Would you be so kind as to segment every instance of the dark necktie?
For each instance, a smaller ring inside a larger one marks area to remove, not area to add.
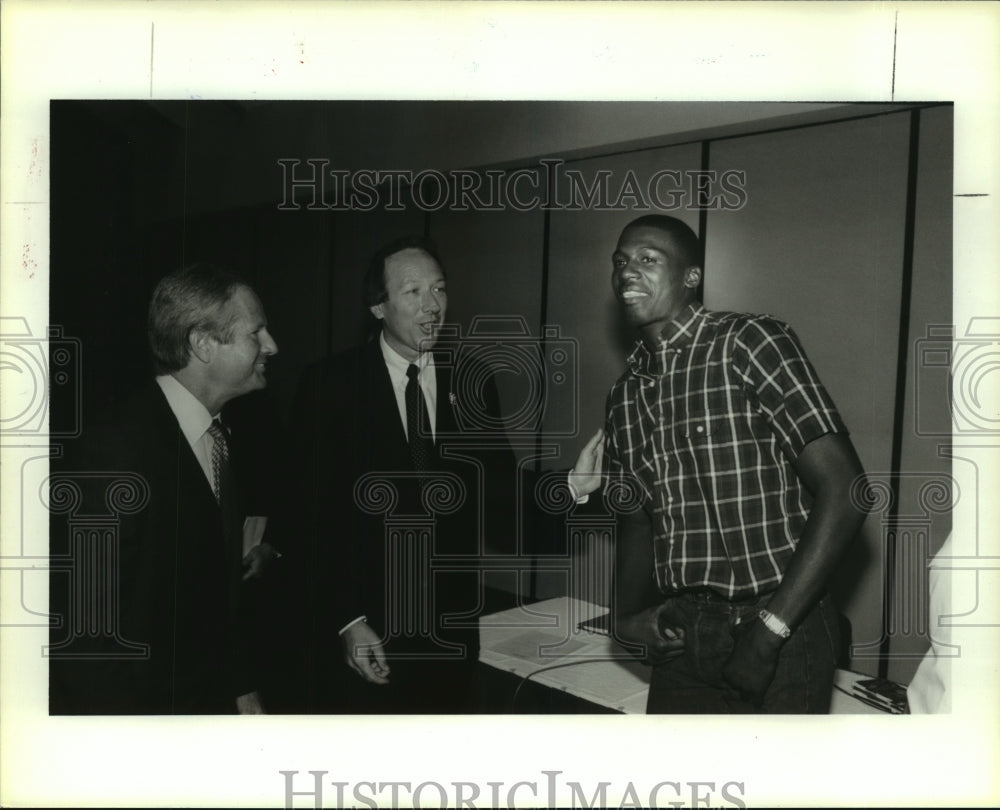
[[[434,452],[426,402],[418,380],[419,369],[415,364],[409,364],[407,371],[408,382],[405,391],[405,399],[407,419],[407,433],[411,457],[415,470],[424,471],[432,469]]]
[[[219,504],[223,503],[229,476],[229,447],[225,430],[222,426],[220,421],[217,417],[212,422],[207,431],[214,441],[211,454],[211,462],[213,478],[213,486],[216,499]]]
[[[239,593],[242,552],[242,526],[243,520],[239,505],[239,496],[232,471],[228,431],[222,424],[220,418],[215,418],[207,431],[213,438],[211,462],[215,496],[220,508],[224,538],[230,573],[229,582],[229,593],[230,609],[235,612],[239,601]]]

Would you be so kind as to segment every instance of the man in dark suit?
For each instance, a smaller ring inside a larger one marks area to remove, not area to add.
[[[509,517],[515,513],[518,489],[528,492],[502,428],[498,393],[485,359],[436,342],[447,310],[446,276],[432,243],[422,237],[403,237],[381,248],[372,259],[364,281],[365,303],[378,326],[377,336],[360,346],[306,369],[292,408],[285,518],[277,535],[300,569],[306,601],[298,608],[300,640],[307,657],[302,710],[315,712],[462,713],[484,709],[477,689],[478,617],[482,610],[481,558],[488,549],[516,550]],[[593,491],[599,479],[601,448],[598,434],[585,447],[575,467],[578,490]]]
[[[250,287],[226,271],[210,265],[195,265],[170,274],[157,284],[149,309],[148,333],[158,376],[103,427],[88,435],[81,467],[84,482],[98,482],[103,472],[141,476],[138,498],[149,497],[145,505],[121,517],[119,527],[119,576],[111,581],[89,583],[97,598],[120,605],[118,638],[97,638],[91,659],[53,657],[51,710],[56,713],[147,714],[259,713],[263,711],[251,672],[241,580],[257,577],[275,553],[268,544],[257,544],[244,556],[243,534],[249,488],[240,474],[241,447],[219,417],[228,401],[266,385],[266,361],[277,352],[260,301]],[[85,492],[85,509],[92,514],[102,511],[105,492]],[[122,654],[122,639],[130,649],[146,647],[142,656]]]
[[[316,626],[304,634],[315,645],[309,669],[316,693],[309,710],[347,712],[456,712],[469,711],[479,639],[475,621],[481,591],[474,561],[482,551],[483,489],[514,482],[513,456],[501,430],[491,438],[476,430],[477,447],[492,444],[492,453],[469,453],[459,427],[454,370],[431,351],[447,308],[446,278],[431,243],[416,237],[397,240],[376,253],[365,280],[366,304],[382,328],[376,339],[305,370],[292,411],[291,470],[295,491],[284,499],[292,516],[285,526],[293,525],[286,547],[300,540],[296,555],[312,600],[303,612]],[[487,412],[499,417],[498,397],[491,378],[479,388]],[[430,571],[430,560],[446,554],[463,561],[452,571]]]

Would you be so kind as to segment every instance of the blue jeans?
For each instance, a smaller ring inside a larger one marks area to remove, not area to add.
[[[828,713],[840,634],[838,614],[829,597],[822,598],[780,649],[777,671],[760,708],[745,701],[722,679],[722,670],[734,646],[734,631],[738,623],[757,620],[755,615],[770,601],[770,595],[731,603],[706,591],[670,596],[671,607],[685,633],[685,649],[682,655],[668,662],[653,667],[646,713],[753,713],[794,714]]]

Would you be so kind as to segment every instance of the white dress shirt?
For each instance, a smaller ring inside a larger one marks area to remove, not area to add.
[[[411,363],[403,357],[387,343],[383,333],[379,337],[380,346],[391,381],[404,431],[407,434],[407,422],[405,392],[408,381],[407,370]],[[420,369],[418,380],[425,398],[432,436],[436,436],[436,372],[432,352],[422,352],[413,363]]]
[[[182,432],[191,447],[200,466],[214,492],[214,479],[211,463],[211,456],[215,439],[207,432],[213,420],[212,416],[198,399],[174,377],[170,374],[157,376],[156,381],[165,395],[168,403],[178,422]]]

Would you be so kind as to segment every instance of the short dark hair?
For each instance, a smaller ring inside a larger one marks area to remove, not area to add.
[[[682,220],[667,215],[652,214],[642,216],[632,221],[623,229],[622,233],[632,228],[641,227],[650,227],[658,229],[670,236],[677,247],[684,262],[687,266],[703,267],[703,254],[702,245],[692,229]]]
[[[251,288],[243,279],[228,269],[210,263],[195,263],[170,273],[159,281],[152,295],[148,311],[147,332],[156,372],[162,374],[180,370],[187,366],[190,358],[189,335],[196,329],[203,330],[224,344],[230,342],[236,318],[235,313],[224,315],[224,309],[238,288],[243,287]]]
[[[429,255],[442,268],[442,273],[446,275],[435,244],[429,237],[417,235],[405,235],[392,240],[381,247],[375,252],[370,262],[363,281],[363,298],[365,307],[370,308],[386,301],[388,297],[385,279],[385,266],[386,260],[397,253],[407,249],[418,249]]]

